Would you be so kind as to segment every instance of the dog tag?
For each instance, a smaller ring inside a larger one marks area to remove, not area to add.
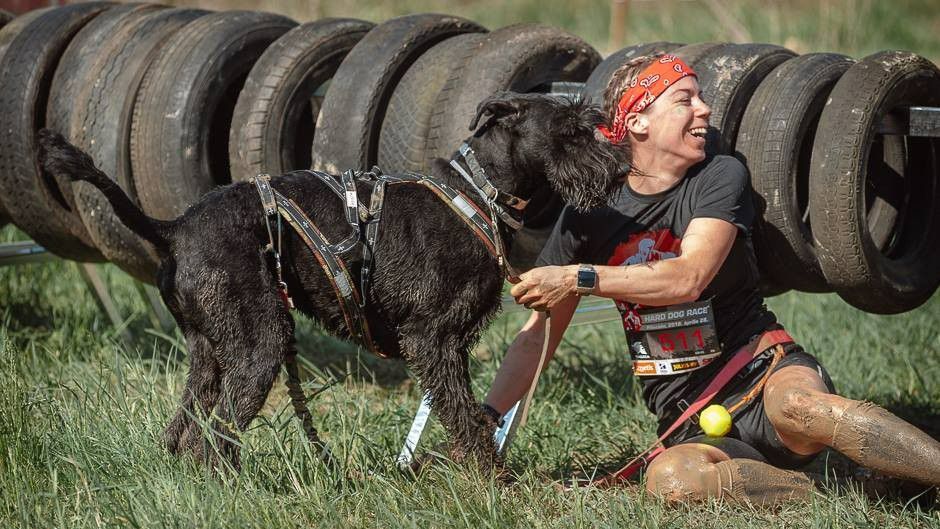
[[[357,195],[355,191],[345,191],[346,200],[346,204],[348,208],[354,208],[358,207],[358,199]]]

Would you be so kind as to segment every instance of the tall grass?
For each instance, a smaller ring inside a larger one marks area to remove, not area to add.
[[[321,334],[308,322],[300,321],[299,334],[308,394],[320,391],[312,403],[318,425],[342,464],[342,472],[319,465],[293,416],[280,381],[260,416],[242,437],[244,470],[237,476],[214,476],[187,459],[172,458],[160,447],[160,435],[179,399],[187,363],[177,338],[148,334],[144,306],[126,275],[107,265],[102,268],[137,340],[128,345],[103,321],[71,262],[56,262],[0,269],[0,527],[255,527],[269,529],[293,527],[764,527],[940,527],[938,504],[920,501],[870,501],[853,488],[834,487],[805,505],[792,505],[772,514],[718,503],[697,507],[667,507],[633,487],[609,491],[583,490],[561,493],[551,483],[599,462],[620,462],[653,440],[654,422],[643,406],[629,371],[617,323],[572,328],[540,385],[530,421],[512,447],[508,464],[520,477],[513,487],[498,486],[491,478],[444,464],[417,478],[402,475],[392,464],[419,399],[419,391],[400,362],[378,360]],[[888,317],[862,314],[834,296],[789,294],[771,299],[771,308],[828,368],[840,392],[852,397],[872,399],[940,437],[940,295],[912,313]],[[509,314],[497,320],[478,347],[473,362],[475,391],[483,395],[522,316]],[[846,466],[836,457],[818,462],[819,471],[842,472]],[[422,446],[430,447],[444,438],[440,426],[432,424]],[[0,231],[0,241],[14,237],[13,228]]]
[[[799,53],[830,51],[861,57],[882,49],[901,49],[917,52],[936,62],[940,61],[940,5],[934,0],[685,0],[629,0],[623,42],[610,42],[610,1],[592,0],[397,0],[353,0],[342,2],[310,0],[170,0],[176,5],[198,5],[215,9],[259,9],[286,14],[301,22],[326,17],[353,17],[379,22],[405,14],[424,12],[435,12],[459,15],[478,22],[492,29],[513,23],[534,22],[557,26],[582,37],[606,55],[624,46],[644,42],[669,41],[690,43],[712,41],[734,41],[736,36],[728,19],[743,27],[748,41],[770,43],[786,46]]]

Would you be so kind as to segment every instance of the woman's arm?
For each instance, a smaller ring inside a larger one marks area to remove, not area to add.
[[[680,255],[675,258],[628,266],[596,266],[598,279],[594,295],[652,306],[662,306],[693,301],[697,299],[715,276],[727,257],[737,235],[738,228],[733,224],[724,220],[709,218],[695,218],[690,222],[680,246]],[[577,273],[578,265],[535,268],[523,274],[511,291],[517,302],[535,310],[554,310],[560,301],[576,293]]]
[[[501,364],[485,402],[501,414],[505,414],[515,403],[525,395],[535,375],[545,336],[546,313],[533,311],[529,319],[519,332],[510,346]],[[545,364],[550,360],[571,320],[580,298],[575,295],[569,295],[556,304],[551,313],[550,338]]]

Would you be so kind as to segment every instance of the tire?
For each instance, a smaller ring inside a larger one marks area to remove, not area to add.
[[[715,42],[705,42],[703,43],[690,44],[672,50],[672,53],[679,57],[694,69],[696,69],[700,59],[706,54],[717,47],[725,45],[727,43]]]
[[[37,163],[37,130],[43,127],[49,87],[55,67],[72,37],[89,21],[104,10],[109,4],[96,2],[70,5],[44,12],[23,28],[10,43],[0,63],[0,75],[6,85],[0,93],[0,130],[4,131],[0,146],[0,184],[5,208],[14,223],[49,251],[61,257],[81,261],[104,261],[103,257],[94,247],[92,242],[81,237],[87,235],[78,215],[64,216],[55,213],[65,211],[64,200],[56,186],[41,173]]]
[[[185,25],[209,13],[203,10],[185,9],[162,9],[123,23],[84,69],[81,88],[74,98],[77,103],[71,113],[68,131],[73,143],[87,152],[103,172],[115,180],[134,202],[138,199],[131,172],[129,142],[134,101],[143,76],[164,43]],[[150,244],[142,240],[118,219],[109,203],[97,189],[85,182],[71,184],[77,210],[96,245],[107,259],[134,277],[146,283],[154,283],[158,262]]]
[[[374,25],[368,22],[352,19],[324,19],[296,27],[274,42],[265,52],[251,70],[236,104],[232,121],[229,152],[233,180],[245,180],[260,173],[279,174],[293,170],[311,168],[311,153],[317,116],[322,105],[323,96],[313,96],[317,89],[330,81],[346,56]]]
[[[599,106],[604,107],[604,93],[615,71],[630,60],[658,52],[667,53],[683,46],[683,44],[661,41],[663,42],[643,43],[627,47],[613,53],[601,62],[593,71],[585,83],[583,91],[584,98],[588,101]]]
[[[488,34],[465,66],[448,79],[435,104],[428,144],[429,157],[449,158],[471,133],[467,128],[475,114],[477,106],[482,100],[500,91],[532,92],[554,81],[584,82],[601,60],[599,54],[588,44],[578,37],[556,28],[534,24],[520,24],[501,28]]]
[[[250,70],[269,45],[297,25],[294,21],[282,16],[262,12],[231,11],[210,14],[188,24],[174,35],[163,47],[142,81],[133,113],[130,147],[133,179],[143,210],[151,216],[162,219],[172,219],[182,214],[189,205],[215,186],[231,182],[228,145],[231,121],[238,95]]]
[[[468,59],[466,50],[473,50],[484,38],[484,34],[466,34],[452,37],[436,45],[424,54],[409,68],[396,87],[391,97],[379,137],[378,165],[386,172],[411,172],[427,174],[430,168],[427,162],[427,138],[435,102],[451,71],[462,68],[462,62]]]
[[[864,58],[850,68],[836,84],[822,113],[813,147],[810,178],[810,213],[820,266],[827,280],[841,297],[854,306],[868,312],[888,314],[911,310],[926,301],[936,289],[940,280],[940,173],[938,139],[922,137],[905,137],[906,164],[899,167],[886,167],[882,145],[896,136],[882,136],[876,132],[884,118],[892,119],[892,111],[912,106],[940,106],[940,70],[928,60],[910,52],[884,51]],[[891,230],[879,225],[886,216],[895,218]]]
[[[53,8],[44,8],[31,11],[5,23],[0,30],[0,62],[10,43],[22,30],[26,26],[38,17]],[[0,228],[9,223],[9,217],[3,204],[5,192],[2,189],[2,185],[0,185]]]
[[[807,292],[831,292],[819,265],[814,246],[808,210],[809,165],[818,121],[830,93],[837,82],[854,61],[847,56],[828,53],[817,53],[795,57],[780,64],[765,78],[755,92],[742,118],[736,141],[736,154],[749,168],[758,216],[753,235],[754,245],[762,275],[783,286]]]
[[[395,87],[406,71],[423,53],[439,42],[459,34],[484,32],[485,28],[463,18],[433,14],[420,14],[395,18],[375,27],[356,45],[343,62],[329,87],[317,125],[318,132],[314,139],[313,168],[331,173],[338,173],[346,169],[368,169],[377,162],[380,130],[388,104]]]
[[[707,49],[695,59],[693,67],[698,75],[698,80],[703,97],[711,109],[709,129],[706,139],[706,154],[733,154],[740,121],[748,102],[762,80],[778,65],[797,55],[784,47],[766,44],[736,44],[728,43]]]
[[[94,84],[98,78],[87,75],[89,68],[101,51],[124,24],[130,23],[162,7],[155,4],[121,4],[107,9],[85,25],[72,39],[55,68],[55,72],[50,89],[46,115],[46,127],[61,133],[71,140],[70,130],[71,115],[76,106],[85,102],[77,97],[80,90],[88,84]],[[75,211],[75,204],[70,181],[56,181],[56,185],[64,200],[68,210]]]

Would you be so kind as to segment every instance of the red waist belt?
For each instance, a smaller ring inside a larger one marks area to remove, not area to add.
[[[699,396],[663,434],[646,450],[632,460],[617,472],[590,482],[590,484],[603,488],[609,487],[626,480],[664,451],[663,441],[667,438],[683,423],[707,405],[724,386],[745,366],[753,360],[756,356],[773,347],[794,342],[793,338],[783,329],[765,332],[738,350],[729,361],[725,364]]]

